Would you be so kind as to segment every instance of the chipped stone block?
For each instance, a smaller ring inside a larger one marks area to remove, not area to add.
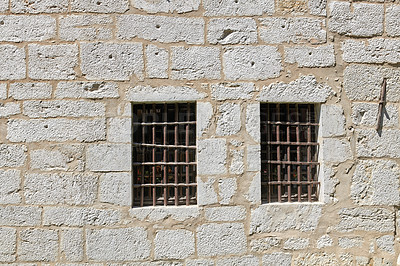
[[[151,44],[146,46],[146,52],[146,75],[150,78],[168,78],[169,57],[169,53],[167,49],[161,48]]]
[[[324,16],[326,16],[326,12],[327,0],[309,0],[308,3],[308,8],[311,15]]]
[[[229,172],[233,174],[242,174],[244,171],[244,167],[245,167],[243,159],[244,159],[244,151],[243,149],[241,150],[232,150],[231,153],[232,159],[231,164],[229,168]]]
[[[279,77],[282,69],[281,60],[281,56],[276,47],[261,45],[259,46],[238,46],[226,48],[223,55],[223,62],[225,78],[229,80],[266,80],[266,79]]]
[[[117,34],[118,38],[128,40],[137,37],[142,39],[164,43],[168,43],[185,42],[189,44],[204,44],[204,19],[200,18],[169,17],[165,16],[128,15],[122,15],[117,18],[117,24],[118,30]]]
[[[131,203],[131,187],[132,177],[130,173],[107,173],[100,176],[99,196],[99,200],[102,202],[114,204],[124,206],[129,206]]]
[[[154,246],[155,259],[183,259],[188,257],[194,254],[195,250],[195,242],[194,233],[187,230],[163,230],[157,232],[154,242],[155,248]]]
[[[135,227],[131,228],[107,229],[90,229],[86,230],[86,240],[87,256],[89,260],[100,261],[118,261],[141,260],[149,258],[151,246],[150,242],[148,239],[146,229],[141,227]],[[114,243],[111,246],[110,243]]]
[[[340,265],[338,262],[334,253],[328,253],[323,252],[319,253],[305,253],[301,254],[295,258],[293,260],[294,265],[304,266],[309,265]]]
[[[331,12],[330,13],[328,25],[330,31],[338,33],[342,35],[361,37],[370,37],[380,35],[383,33],[384,6],[379,4],[359,3],[342,2],[332,1],[329,6]]]
[[[398,165],[395,161],[383,160],[374,161],[370,160],[360,160],[352,177],[351,190],[351,197],[355,203],[362,205],[380,205],[384,206],[393,205],[397,206],[400,202],[400,191],[399,193],[400,186],[399,182],[400,174],[400,169]]]
[[[259,19],[260,23],[259,32],[260,30],[260,38],[265,42],[269,44],[293,43],[298,44],[310,43],[313,44],[319,44],[326,43],[326,37],[325,22],[323,19],[307,18],[302,18],[295,17],[291,18],[263,18]]]
[[[18,103],[9,102],[4,104],[0,103],[0,118],[7,118],[13,115],[20,114],[21,112],[20,104]]]
[[[16,233],[17,235],[16,229],[12,228],[0,228],[0,240],[1,238],[0,245],[0,262],[11,262],[15,261],[16,257],[15,255],[16,251],[17,238]]]
[[[54,17],[48,16],[23,16],[25,15],[15,16],[11,15],[7,16],[0,16],[0,23],[2,22],[0,29],[0,41],[14,42],[35,41],[42,41],[51,39],[56,37],[56,21]]]
[[[70,2],[72,12],[78,12],[105,13],[123,13],[128,10],[129,6],[129,0],[100,0],[102,1],[96,0],[71,0],[71,4]]]
[[[0,144],[0,167],[18,167],[22,166],[25,162],[27,156],[26,153],[27,149],[25,145]]]
[[[246,250],[247,246],[245,233],[243,224],[235,223],[224,223],[222,224],[206,224],[202,225],[197,228],[197,249],[198,255],[208,257],[222,255],[239,254],[243,254]]]
[[[197,118],[196,125],[196,134],[198,138],[202,136],[209,128],[211,123],[211,119],[213,115],[213,107],[211,103],[209,102],[196,102],[196,113]]]
[[[327,247],[329,247],[333,245],[333,241],[331,237],[328,235],[324,235],[320,237],[317,241],[317,248],[320,249]]]
[[[130,143],[131,141],[131,129],[131,122],[132,124],[131,118],[109,118],[107,138],[109,142]]]
[[[294,47],[285,47],[285,61],[292,64],[297,63],[298,67],[305,67],[309,68],[320,67],[331,67],[335,65],[335,58],[334,47],[331,43],[330,45],[315,47],[298,46]]]
[[[221,72],[220,49],[216,47],[207,47],[195,46],[187,48],[179,46],[181,47],[172,47],[172,58],[171,75],[172,79],[183,80],[213,79],[221,79]]]
[[[321,105],[320,118],[320,125],[321,129],[322,137],[334,137],[343,136],[346,134],[345,125],[346,121],[344,116],[344,112],[342,106],[338,105],[331,105],[323,104]]]
[[[251,18],[229,18],[227,19],[211,19],[208,24],[208,28],[207,39],[209,43],[214,44],[252,44],[258,42],[257,37],[257,28],[255,20]]]
[[[337,226],[337,230],[342,232],[363,231],[393,232],[394,226],[395,214],[391,211],[381,208],[344,208],[339,211],[340,222]]]
[[[293,237],[286,240],[283,245],[283,249],[288,250],[299,250],[308,248],[310,244],[310,240],[307,238],[295,238]]]
[[[205,16],[251,16],[267,14],[270,15],[274,13],[275,9],[274,0],[257,0],[253,1],[239,0],[233,2],[229,0],[216,1],[212,0],[203,0],[203,6],[205,10]]]
[[[202,99],[206,96],[204,93],[198,91],[194,88],[183,86],[159,86],[161,87],[143,86],[139,85],[139,86],[134,87],[127,90],[125,97],[126,100],[136,102],[176,102],[180,101],[181,102],[194,101]]]
[[[276,252],[277,253],[265,254],[262,258],[262,265],[265,266],[290,266],[291,264],[292,259],[292,255],[288,253]]]
[[[9,120],[7,124],[7,139],[13,142],[30,142],[53,141],[61,142],[70,140],[72,141],[87,142],[91,142],[105,139],[105,119],[83,119],[75,120],[56,118],[54,119],[39,119],[25,120],[19,119]]]
[[[121,81],[128,80],[133,73],[140,78],[142,78],[144,65],[143,58],[143,49],[141,43],[82,43],[80,52],[82,73],[88,80],[117,80]]]
[[[200,5],[200,0],[176,0],[164,1],[150,2],[146,0],[133,0],[132,5],[136,8],[147,12],[153,14],[162,12],[167,13],[172,13],[176,11],[179,14],[185,13],[198,10]]]
[[[400,5],[390,5],[386,7],[385,25],[385,29],[388,36],[393,37],[399,37],[400,35]]]
[[[220,112],[220,116],[218,118],[217,122],[216,135],[223,136],[236,135],[234,134],[240,133],[239,132],[241,128],[241,109],[240,104],[226,102],[219,106],[218,111]]]
[[[11,0],[11,12],[19,14],[26,13],[32,14],[49,13],[63,13],[68,11],[68,0],[32,0],[28,1],[20,0]]]
[[[17,253],[19,259],[23,261],[36,261],[49,262],[56,261],[58,252],[58,246],[59,238],[56,230],[28,229],[27,229],[20,232],[20,237],[21,241]]]
[[[261,140],[260,131],[261,133],[260,126],[260,106],[259,102],[254,104],[248,104],[246,110],[246,130],[248,134],[252,137],[255,142],[260,142]],[[253,167],[249,167],[247,168],[251,168]]]
[[[363,126],[376,127],[378,119],[378,112],[379,108],[378,104],[372,103],[352,103],[352,112],[351,116],[352,118],[353,124],[359,126]],[[385,104],[383,111],[383,127],[397,127],[399,123],[399,119],[398,108],[396,105],[390,104]]]
[[[375,129],[360,129],[356,131],[356,146],[357,156],[362,157],[366,157],[371,158],[378,157],[400,158],[400,131],[395,129],[391,130],[383,130],[379,135]]]
[[[248,256],[239,257],[235,257],[224,259],[220,259],[216,261],[216,266],[224,266],[228,265],[243,266],[258,266],[259,264],[259,258],[250,255]]]
[[[397,39],[384,39],[381,38],[377,39],[372,39],[367,42],[363,41],[353,40],[348,40],[344,41],[342,45],[343,55],[343,60],[348,63],[389,63],[393,64],[400,63],[400,54],[397,52],[400,48],[400,41]]]
[[[258,173],[254,175],[252,180],[249,186],[247,193],[244,195],[247,200],[254,204],[260,204],[261,202],[261,175],[259,171]]]
[[[67,41],[85,41],[104,40],[108,40],[112,38],[112,32],[111,28],[113,22],[111,16],[101,15],[68,15],[70,16],[60,17],[59,24],[59,33],[60,39]]]
[[[55,94],[55,98],[84,98],[93,99],[114,98],[119,98],[118,90],[118,86],[116,83],[108,82],[59,82],[56,89]]]
[[[243,99],[241,100],[251,99],[253,94],[256,90],[254,83],[219,83],[217,84],[212,84],[211,87],[211,94],[213,99],[218,100],[236,100]]]
[[[19,206],[6,206],[4,207],[0,207],[0,226],[38,226],[41,222],[41,217],[42,209],[37,207]]]
[[[228,207],[224,207],[206,208],[205,211],[205,218],[210,221],[240,221],[245,219],[246,217],[246,209],[242,206],[230,206]]]
[[[52,87],[51,84],[47,83],[11,83],[10,86],[9,93],[9,97],[11,97],[16,100],[38,99],[47,99],[51,98],[52,91]]]
[[[263,253],[268,250],[274,247],[278,247],[281,243],[281,238],[273,237],[265,237],[267,238],[255,239],[250,242],[251,250],[251,251],[256,252]]]
[[[61,248],[61,252],[63,253],[66,260],[69,261],[81,261],[83,260],[84,252],[84,248],[83,229],[65,229],[67,230],[62,230],[61,235],[61,240],[60,244]]]
[[[26,57],[24,48],[20,48],[16,46],[12,45],[5,44],[0,46],[0,58],[3,58],[0,62],[0,80],[11,80],[24,79],[26,76],[26,65],[25,61]]]
[[[190,219],[197,218],[200,214],[198,206],[168,206],[166,207],[159,207],[137,208],[131,208],[129,211],[130,216],[137,219],[141,221],[147,221],[154,222],[163,220],[169,218],[181,222]]]
[[[385,235],[376,239],[376,242],[378,249],[385,251],[389,253],[393,254],[395,253],[394,244],[395,244],[394,241],[395,240],[393,235]]]
[[[203,181],[202,178],[198,178],[197,188],[197,192],[198,198],[197,196],[197,201],[199,205],[209,205],[218,202],[218,197],[214,187],[215,179],[216,178],[208,178],[207,181]]]
[[[3,83],[0,83],[0,100],[3,100],[7,99],[7,84]]]
[[[110,171],[118,172],[123,171],[131,171],[131,149],[130,144],[93,144],[88,146],[86,157],[87,159],[87,169],[95,172]]]
[[[353,158],[350,143],[347,139],[342,139],[328,138],[323,140],[322,147],[322,159],[324,162],[339,163],[344,162]]]
[[[236,178],[228,178],[224,179],[220,179],[218,184],[219,192],[220,204],[226,205],[230,203],[232,198],[235,194],[237,190],[237,185]]]
[[[226,139],[205,139],[203,140],[198,140],[197,144],[198,148],[197,161],[198,162],[197,167],[197,173],[200,175],[211,175],[222,174],[226,173],[227,148]]]
[[[45,207],[44,211],[43,220],[43,224],[49,226],[77,226],[81,227],[86,225],[103,226],[107,226],[117,224],[121,219],[121,214],[119,211],[115,210],[98,209],[85,207],[86,208],[76,208],[54,207]]]
[[[13,204],[20,203],[21,201],[21,196],[19,193],[20,189],[21,177],[21,172],[18,170],[0,170],[0,184],[2,184],[0,187],[0,204]]]

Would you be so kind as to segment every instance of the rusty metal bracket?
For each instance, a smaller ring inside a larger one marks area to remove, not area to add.
[[[386,100],[386,84],[387,86],[386,78],[383,79],[383,80],[381,92],[379,103],[378,119],[377,124],[376,130],[379,131],[382,129],[383,123],[383,110]]]

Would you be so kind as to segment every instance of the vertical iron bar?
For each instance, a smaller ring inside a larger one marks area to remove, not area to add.
[[[307,162],[310,163],[311,161],[311,145],[307,145]],[[310,143],[311,141],[311,125],[308,125],[307,128],[307,142]],[[307,167],[307,181],[310,182],[311,181],[310,164],[308,164]],[[311,123],[311,114],[310,105],[308,105],[307,120],[308,123]],[[309,182],[308,186],[308,201],[311,201],[311,185]]]
[[[297,160],[298,162],[302,161],[300,159],[300,125],[297,125],[296,128],[296,139],[298,144],[297,145]],[[298,201],[301,202],[301,168],[300,163],[297,167],[297,178],[299,183],[298,186]],[[297,103],[296,106],[296,116],[297,122],[301,122],[300,121],[299,107]]]
[[[278,185],[278,202],[281,202],[281,192],[282,184],[280,183],[281,181],[281,167],[280,160],[281,162],[280,145],[280,126],[278,123],[276,126],[277,133],[276,131],[277,137],[277,153],[278,169],[277,173]],[[277,113],[278,119],[278,121],[281,121],[280,108],[280,104],[277,104],[277,108],[278,114]]]
[[[265,144],[267,148],[267,152],[266,157],[267,155],[267,160],[269,161],[271,158],[270,151],[271,153],[271,147],[269,143],[268,145],[268,141],[272,141],[271,137],[271,133],[270,130],[272,130],[272,125],[270,125],[267,123],[270,119],[270,104],[267,104],[267,117],[265,125],[264,125],[267,132],[267,143]],[[271,164],[268,162],[267,164],[268,178],[268,182],[272,181],[271,178]],[[271,189],[272,185],[268,183],[268,202],[271,202],[271,193],[272,193]]]
[[[162,166],[163,172],[162,170],[163,176],[163,182],[165,186],[167,183],[167,177],[168,167],[169,166],[166,165]],[[163,127],[163,145],[167,145],[167,126],[166,123]],[[166,185],[163,189],[164,203],[165,206],[168,205],[168,197],[167,188]],[[163,122],[167,122],[168,118],[167,117],[168,112],[168,108],[167,104],[164,104],[163,117]],[[163,162],[167,162],[167,149],[165,146],[163,149]]]
[[[152,181],[153,185],[152,192],[153,206],[157,205],[156,204],[156,168],[155,164],[153,164],[152,169]],[[156,127],[153,123],[152,128],[152,142],[153,146],[155,143],[156,133]],[[155,104],[152,105],[153,115],[153,122],[157,122],[155,121],[154,121],[156,117],[156,111]],[[152,147],[152,162],[155,163],[155,146]]]
[[[287,171],[288,189],[288,202],[291,202],[291,166],[289,163],[287,166]],[[290,121],[290,104],[286,104],[287,118],[288,124],[286,129],[287,133],[287,142],[290,143]],[[287,161],[290,162],[291,160],[290,155],[291,149],[291,145],[288,145],[287,148]]]
[[[189,160],[189,150],[190,149],[186,148],[185,155],[185,160],[186,164],[185,168],[186,172],[186,205],[189,205],[189,185],[188,187],[189,181],[189,164],[188,166]],[[189,123],[187,123],[186,126],[185,139],[185,143],[188,148],[189,144]],[[189,102],[187,109],[187,122],[191,121],[190,120],[190,115],[191,107],[190,109],[190,104]]]
[[[178,185],[177,187],[178,181],[178,165],[175,164],[174,169],[174,178],[175,184],[174,188],[175,198],[175,205],[178,205]],[[178,124],[176,124],[175,127],[174,135],[175,141],[174,145],[178,145],[178,133],[179,135],[178,128]],[[178,104],[175,104],[175,121],[179,121],[179,108]],[[175,146],[174,151],[174,159],[175,163],[178,162],[178,150]]]
[[[141,191],[140,206],[143,207],[144,205],[144,185],[143,187],[145,176],[145,167],[146,166],[142,165],[141,170],[142,170],[141,177]],[[142,122],[146,122],[146,113],[147,111],[144,103],[142,106]],[[142,142],[145,143],[145,130],[146,126],[142,125]],[[145,162],[145,153],[143,150],[142,155],[142,163]]]

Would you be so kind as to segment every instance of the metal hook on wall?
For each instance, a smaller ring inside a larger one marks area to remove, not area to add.
[[[383,126],[383,110],[386,100],[386,84],[387,86],[386,78],[384,78],[383,81],[382,86],[379,103],[378,119],[377,124],[376,130],[379,132],[380,132]]]

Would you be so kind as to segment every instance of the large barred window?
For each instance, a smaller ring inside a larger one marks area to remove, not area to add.
[[[132,112],[133,116],[132,123],[132,144],[133,206],[178,205],[187,205],[196,204],[196,107],[195,103],[174,103],[168,104],[132,104]]]
[[[319,165],[318,160],[318,144],[317,140],[318,126],[318,117],[316,113],[316,106],[312,104],[291,104],[265,103],[261,105],[261,132],[262,190],[262,200],[265,202],[291,202],[314,201],[318,200],[319,187],[318,176]]]

